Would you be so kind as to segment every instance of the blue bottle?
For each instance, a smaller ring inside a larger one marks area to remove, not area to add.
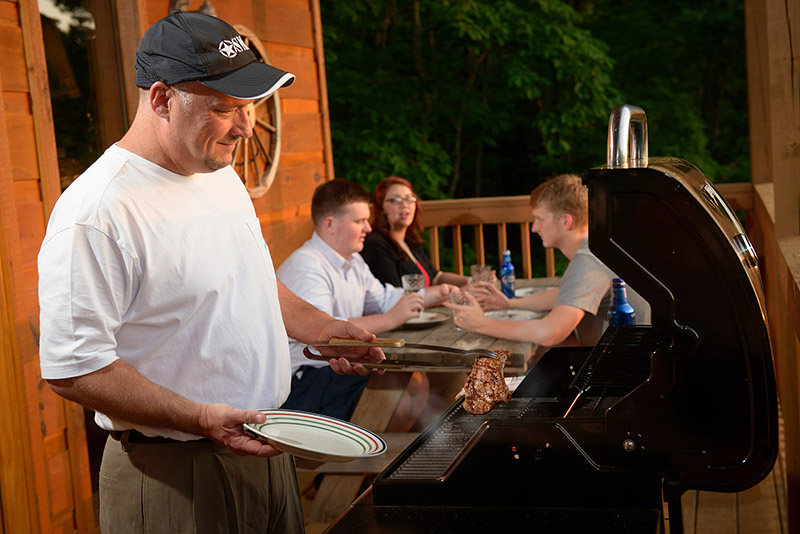
[[[612,298],[612,303],[608,313],[608,320],[609,326],[622,326],[635,324],[635,311],[628,301],[626,283],[620,278],[613,279]]]
[[[502,255],[502,262],[500,270],[501,285],[501,289],[504,295],[508,298],[515,298],[515,270],[510,257],[510,250],[505,250]]]

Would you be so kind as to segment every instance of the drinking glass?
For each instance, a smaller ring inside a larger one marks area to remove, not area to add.
[[[458,305],[465,305],[469,306],[472,303],[468,300],[467,295],[468,291],[459,289],[452,291],[449,295],[449,299],[451,303]],[[463,329],[457,326],[454,328],[459,332],[463,331]]]
[[[491,282],[492,276],[492,271],[491,266],[485,265],[476,265],[471,266],[470,270],[472,279],[474,282],[478,282],[482,281]]]
[[[424,289],[425,281],[423,274],[406,274],[401,277],[402,282],[402,286],[405,294],[414,293],[418,293]]]
[[[466,295],[468,291],[458,289],[453,291],[449,295],[449,299],[451,303],[458,305],[469,305],[471,304]]]

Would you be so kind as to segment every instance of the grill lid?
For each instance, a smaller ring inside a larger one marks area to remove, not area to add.
[[[606,425],[610,442],[637,435],[650,453],[667,455],[690,488],[737,492],[758,482],[771,471],[778,450],[777,397],[762,285],[755,252],[732,211],[707,178],[692,164],[676,158],[648,158],[646,147],[629,152],[645,155],[637,160],[610,157],[608,166],[589,170],[583,178],[589,189],[589,244],[591,251],[651,304],[653,329],[671,339],[669,350],[658,350],[653,356],[651,378],[609,411]],[[645,112],[630,106],[615,111],[608,132],[630,132],[609,140],[609,147],[646,142]]]

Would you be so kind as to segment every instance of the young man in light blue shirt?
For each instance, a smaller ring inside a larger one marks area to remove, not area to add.
[[[384,332],[399,327],[408,320],[418,316],[425,306],[438,305],[448,296],[452,286],[444,284],[425,288],[424,294],[414,293],[405,295],[402,289],[380,282],[371,272],[359,253],[363,248],[364,239],[371,230],[369,222],[369,196],[362,186],[354,182],[338,179],[321,184],[314,192],[311,210],[315,228],[314,234],[280,266],[277,272],[278,279],[297,296],[336,318],[347,320],[371,332]],[[293,376],[291,393],[282,407],[324,414],[346,420],[351,417],[368,377],[336,375],[326,363],[307,359],[303,354],[304,344],[290,339],[290,346]]]

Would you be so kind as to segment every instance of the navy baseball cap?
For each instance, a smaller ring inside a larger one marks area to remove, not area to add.
[[[176,12],[154,23],[143,36],[136,53],[135,69],[135,82],[138,87],[147,89],[155,82],[160,81],[169,85],[189,81],[197,81],[215,90],[232,97],[242,99],[253,99],[267,96],[282,87],[289,87],[294,81],[294,75],[257,60],[243,39],[233,27],[219,18],[194,12]]]

